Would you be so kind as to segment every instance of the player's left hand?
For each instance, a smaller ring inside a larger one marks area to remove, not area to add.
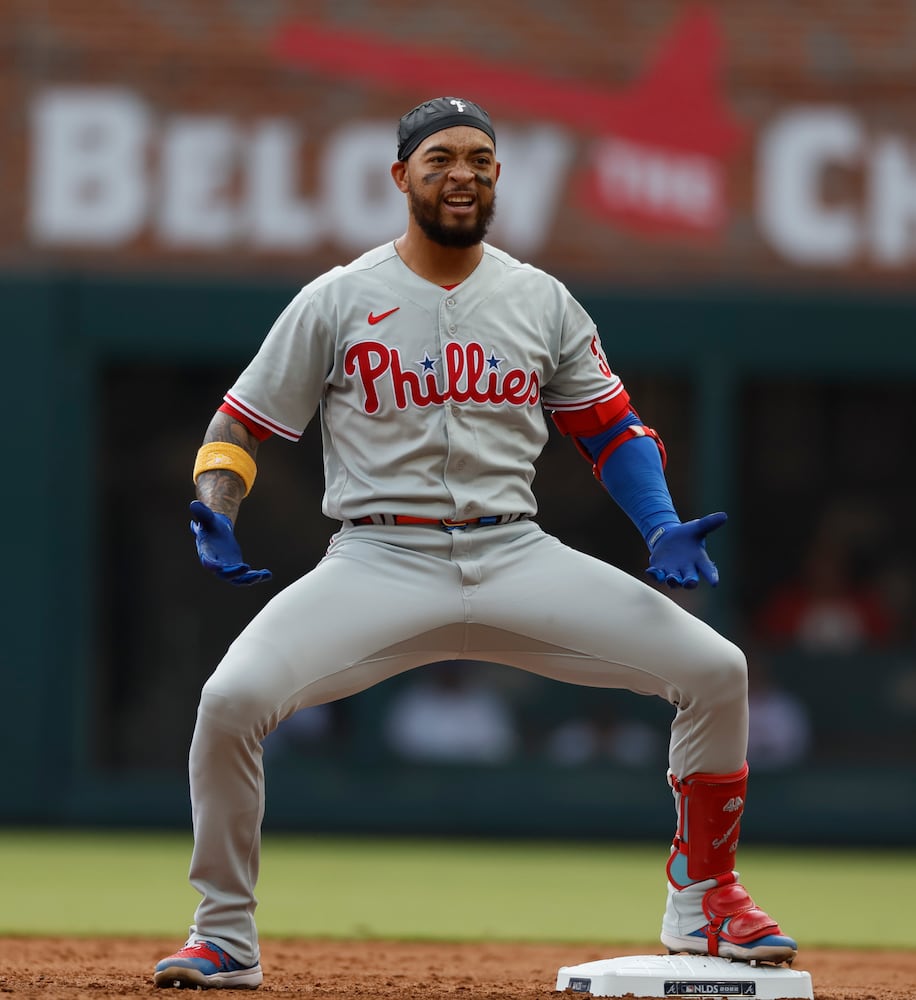
[[[695,520],[667,527],[655,543],[650,553],[649,565],[646,572],[658,582],[666,582],[669,587],[691,589],[697,586],[701,576],[712,586],[716,586],[719,580],[718,570],[707,553],[705,541],[707,535],[727,521],[727,513],[717,512]]]
[[[253,570],[243,559],[240,547],[234,535],[232,521],[225,515],[214,511],[198,499],[190,503],[192,518],[190,526],[195,537],[198,555],[202,565],[207,569],[236,586],[247,586],[271,579],[272,574],[268,569]]]

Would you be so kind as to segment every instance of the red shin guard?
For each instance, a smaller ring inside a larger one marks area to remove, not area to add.
[[[722,775],[697,773],[683,779],[670,775],[671,786],[678,795],[678,826],[667,868],[669,881],[676,888],[681,889],[693,883],[712,878],[721,878],[723,883],[731,882],[747,787],[748,767],[746,763],[740,771]]]

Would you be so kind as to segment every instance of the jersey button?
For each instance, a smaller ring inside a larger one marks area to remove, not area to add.
[[[448,308],[453,308],[455,305],[455,301],[453,298],[450,298],[446,299],[445,303]]]
[[[448,331],[453,334],[457,331],[457,325],[453,324],[449,324]]]

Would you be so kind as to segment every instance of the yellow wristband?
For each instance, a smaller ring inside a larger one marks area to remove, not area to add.
[[[194,483],[203,472],[222,469],[234,472],[241,478],[245,486],[245,497],[251,490],[255,481],[257,469],[254,459],[241,447],[230,443],[218,442],[211,442],[203,445],[198,451],[193,473]]]

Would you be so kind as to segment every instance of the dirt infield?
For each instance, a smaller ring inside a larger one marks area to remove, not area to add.
[[[564,966],[630,954],[659,953],[655,944],[623,950],[551,945],[462,944],[315,941],[264,941],[262,959],[266,978],[259,995],[326,1000],[542,1000],[555,995],[556,970]],[[11,994],[19,1000],[92,1000],[104,997],[139,998],[181,996],[173,991],[157,991],[151,984],[151,968],[157,960],[175,949],[176,941],[142,939],[4,938],[0,940],[0,994]],[[811,973],[816,1000],[916,1000],[916,952],[858,952],[803,949],[794,967]]]

